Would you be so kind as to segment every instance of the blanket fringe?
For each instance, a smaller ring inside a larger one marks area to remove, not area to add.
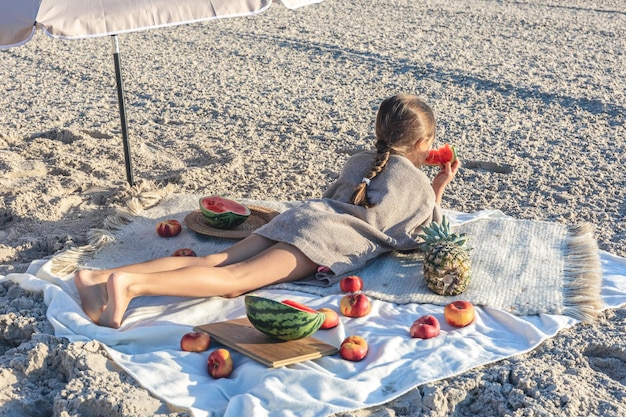
[[[51,272],[59,276],[66,276],[75,274],[83,261],[96,254],[99,250],[115,241],[115,238],[112,232],[120,230],[129,223],[144,210],[148,209],[156,205],[164,198],[173,192],[174,187],[170,184],[156,190],[151,189],[153,186],[149,183],[141,183],[131,189],[133,194],[126,203],[126,207],[116,209],[115,213],[104,219],[102,228],[90,230],[87,236],[88,244],[79,247],[71,248],[61,254],[54,256],[51,262]]]
[[[596,318],[602,307],[601,294],[601,286],[602,272],[598,246],[593,234],[592,224],[586,223],[569,229],[570,237],[566,249],[566,259],[568,259],[564,272],[564,298],[565,314],[583,321],[590,321]]]

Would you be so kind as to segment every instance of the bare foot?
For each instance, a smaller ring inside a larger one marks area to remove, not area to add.
[[[94,323],[98,324],[104,310],[108,301],[108,297],[106,284],[109,273],[105,273],[101,271],[83,270],[75,273],[74,281],[80,296],[83,310]]]
[[[117,329],[121,326],[122,320],[130,302],[134,298],[130,295],[128,285],[128,278],[127,274],[121,273],[112,273],[108,278],[106,286],[108,295],[108,301],[104,309],[100,318],[99,324],[105,326]]]

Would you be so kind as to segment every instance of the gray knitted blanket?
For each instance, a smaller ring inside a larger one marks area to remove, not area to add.
[[[572,228],[556,223],[513,219],[493,210],[469,214],[447,211],[447,215],[454,231],[467,233],[471,248],[472,280],[466,292],[456,297],[439,296],[428,289],[422,275],[422,255],[418,253],[389,253],[350,273],[361,276],[364,281],[364,293],[373,298],[400,304],[421,303],[444,305],[456,299],[465,299],[475,304],[504,310],[517,315],[533,315],[543,313],[564,314],[585,320],[593,318],[601,308],[600,292],[601,270],[597,245],[588,225]],[[182,247],[191,247],[199,253],[209,253],[221,250],[231,245],[233,240],[201,236],[189,230],[174,239],[161,239],[154,232],[155,219],[176,218],[182,221],[189,212],[197,209],[198,196],[173,194],[166,197],[155,206],[146,210],[139,207],[110,219],[105,228],[94,231],[91,244],[56,256],[51,262],[60,275],[73,273],[78,267],[107,268],[167,255]],[[327,286],[313,277],[309,280],[275,285],[271,288],[299,291],[325,296],[340,293],[337,276]],[[297,204],[293,202],[246,201],[246,203],[282,211]]]

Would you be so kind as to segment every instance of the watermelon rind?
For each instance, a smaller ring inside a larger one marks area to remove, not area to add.
[[[206,223],[211,226],[220,229],[233,229],[245,222],[251,213],[248,207],[234,200],[218,196],[207,196],[199,199],[200,210]],[[211,207],[219,207],[221,211],[211,210]],[[238,212],[233,211],[237,208]]]
[[[250,322],[256,329],[269,336],[285,341],[301,339],[312,335],[321,327],[325,319],[325,313],[313,313],[304,311],[278,301],[258,296],[250,295],[246,295],[244,300],[246,313]]]
[[[453,163],[456,161],[457,157],[457,153],[456,148],[452,145],[448,145],[450,148],[453,154],[452,158],[450,162]]]

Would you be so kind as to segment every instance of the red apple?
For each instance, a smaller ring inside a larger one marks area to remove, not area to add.
[[[359,293],[344,295],[340,301],[340,310],[343,315],[349,317],[361,317],[366,315],[370,312],[371,308],[371,304],[369,298],[365,294]]]
[[[475,315],[474,307],[469,301],[458,300],[446,305],[444,309],[444,317],[447,323],[452,326],[460,328],[468,325],[474,321]]]
[[[202,352],[208,350],[211,342],[210,334],[203,332],[188,332],[182,336],[180,342],[180,346],[181,350],[191,352]]]
[[[233,370],[233,361],[230,352],[226,349],[221,348],[215,350],[209,354],[207,362],[207,369],[209,374],[214,378],[221,378],[230,376]]]
[[[344,292],[355,292],[360,291],[363,287],[363,282],[360,277],[355,275],[351,275],[343,278],[340,282],[340,289]]]
[[[195,257],[198,255],[192,249],[188,248],[182,248],[173,252],[172,256],[177,257]]]
[[[329,308],[324,307],[317,310],[317,311],[325,314],[325,320],[320,328],[325,330],[326,329],[330,329],[336,327],[339,323],[339,317],[338,313],[334,310]]]
[[[415,338],[428,339],[440,335],[440,325],[438,320],[434,316],[430,315],[425,315],[415,320],[410,329],[410,333],[411,337]]]
[[[360,336],[356,336],[354,335],[346,337],[340,346],[340,356],[344,359],[352,361],[359,361],[363,359],[367,355],[368,351],[368,345],[366,341]]]
[[[159,236],[164,237],[173,237],[178,235],[182,230],[182,226],[179,221],[172,219],[162,221],[158,222],[156,226],[156,231]]]

